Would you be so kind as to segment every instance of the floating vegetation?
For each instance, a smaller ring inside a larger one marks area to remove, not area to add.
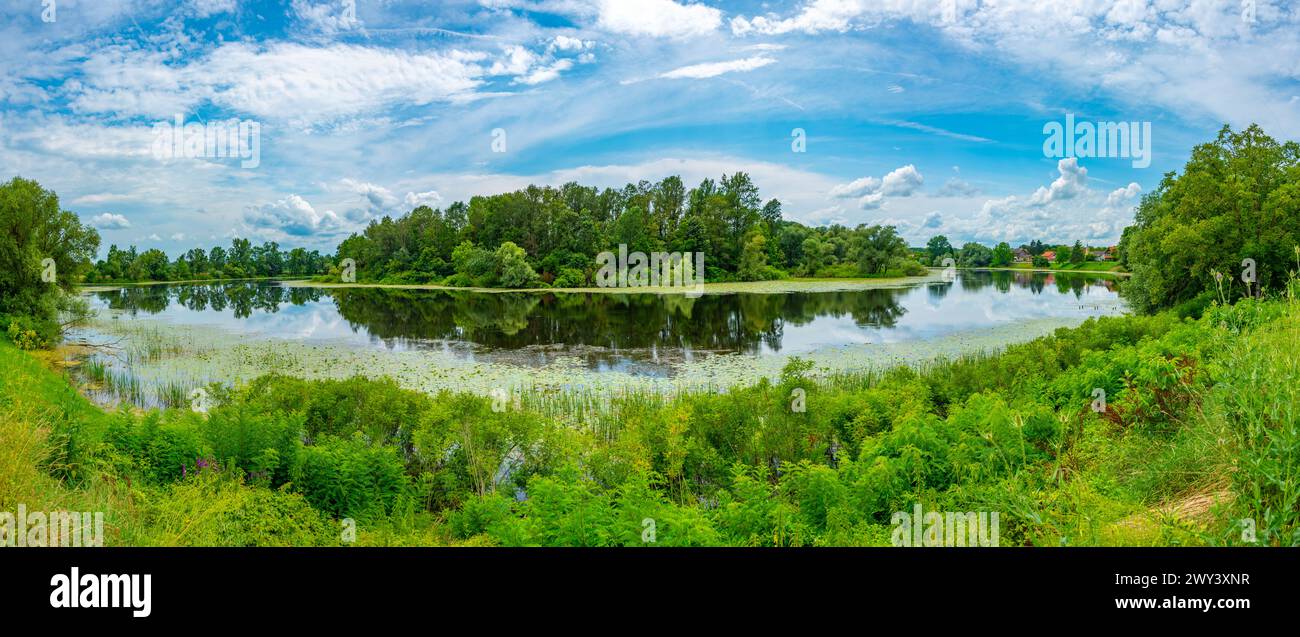
[[[340,291],[333,297],[277,288],[236,289],[267,302],[250,305],[250,314],[214,309],[223,296],[210,296],[207,305],[181,308],[178,314],[144,314],[194,296],[185,290],[158,289],[154,309],[107,305],[77,336],[87,342],[110,344],[87,360],[79,374],[101,401],[123,401],[143,407],[179,407],[187,404],[190,390],[212,384],[238,385],[272,372],[306,379],[391,378],[403,387],[431,394],[450,389],[490,396],[505,392],[514,400],[576,427],[616,434],[622,410],[655,405],[682,393],[717,393],[764,378],[775,380],[793,355],[813,364],[807,376],[845,387],[872,384],[883,370],[903,365],[922,369],[939,360],[991,353],[1081,322],[1090,314],[1118,313],[1123,307],[1113,292],[1087,287],[1083,279],[1022,281],[1008,274],[966,275],[954,286],[921,287],[914,292],[839,292],[835,290],[890,285],[885,281],[781,281],[713,288],[714,295],[747,291],[818,291],[808,295],[757,294],[678,307],[668,298],[657,304],[652,298],[561,296],[544,304],[496,294],[432,299],[399,290]]]

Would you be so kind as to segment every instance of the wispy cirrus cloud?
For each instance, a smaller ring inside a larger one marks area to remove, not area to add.
[[[659,74],[657,77],[665,79],[706,79],[729,73],[742,72],[747,72],[776,63],[776,59],[766,56],[752,57],[720,62],[701,63],[682,67]]]

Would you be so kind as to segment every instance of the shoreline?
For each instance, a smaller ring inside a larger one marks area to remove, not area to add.
[[[911,277],[832,279],[793,278],[768,281],[704,283],[702,294],[711,295],[750,293],[819,292],[852,291],[870,289],[895,289],[942,281],[942,277],[938,270],[932,270],[929,275]],[[458,287],[432,284],[336,283],[305,280],[283,281],[285,287],[352,288],[458,291],[479,293],[582,294],[658,294],[663,295],[684,294],[696,291],[692,287],[649,286],[618,288],[588,287],[578,288],[502,288]]]

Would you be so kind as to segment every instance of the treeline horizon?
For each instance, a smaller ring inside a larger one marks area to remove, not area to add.
[[[924,247],[910,247],[892,225],[875,224],[811,226],[783,218],[779,199],[763,201],[749,174],[741,172],[706,180],[688,190],[679,176],[603,189],[571,182],[558,187],[532,185],[512,192],[479,196],[438,209],[422,205],[400,216],[382,216],[340,242],[331,256],[299,247],[283,253],[273,240],[254,247],[245,239],[233,239],[230,248],[191,249],[171,260],[163,250],[110,247],[108,257],[97,262],[85,279],[91,283],[104,282],[326,275],[338,281],[344,259],[354,259],[356,281],[425,284],[436,283],[459,287],[582,287],[592,285],[600,266],[596,256],[625,244],[630,252],[704,253],[707,281],[753,281],[800,277],[868,277],[921,275],[926,266],[940,267],[947,256],[965,268],[1011,265],[1014,251],[1006,241],[991,247],[975,241],[952,247],[945,235],[934,235]],[[1018,246],[1036,256],[1055,247],[1057,264],[1087,261],[1087,248],[1081,243],[1051,245],[1035,240]]]
[[[592,285],[599,270],[598,254],[626,245],[629,252],[704,253],[706,279],[711,282],[772,280],[793,277],[890,277],[925,274],[925,267],[942,265],[943,258],[952,255],[960,266],[1010,265],[1014,253],[1004,242],[993,249],[972,241],[955,250],[941,235],[924,248],[910,247],[893,226],[877,224],[810,226],[783,218],[779,199],[763,200],[747,173],[738,172],[687,190],[679,176],[601,189],[571,182],[558,187],[533,185],[508,193],[472,197],[468,203],[456,202],[443,209],[419,206],[406,215],[373,220],[363,232],[353,234],[339,244],[334,260],[354,259],[356,281],[401,284],[442,284],[459,287],[583,287]],[[1082,244],[1076,240],[1077,258],[1067,245],[1057,263],[1077,263],[1086,259]],[[1050,246],[1035,241],[1020,246],[1040,254]],[[940,238],[945,249],[938,249],[935,240]]]
[[[98,283],[255,278],[286,276],[309,276],[325,274],[332,260],[316,251],[298,247],[283,252],[277,242],[269,241],[255,246],[248,239],[234,238],[229,249],[217,245],[208,250],[193,247],[172,261],[163,250],[154,248],[139,252],[134,244],[123,250],[112,244],[106,258],[95,262],[85,276],[85,283]]]

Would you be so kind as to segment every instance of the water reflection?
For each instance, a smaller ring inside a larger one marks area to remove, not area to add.
[[[633,294],[483,293],[464,291],[286,287],[265,282],[139,287],[92,293],[93,304],[134,316],[147,315],[182,324],[213,325],[241,333],[300,340],[344,340],[360,346],[379,346],[392,349],[439,348],[466,356],[545,364],[560,356],[575,356],[593,368],[653,373],[664,364],[713,353],[790,354],[837,346],[923,339],[961,330],[1051,317],[1078,317],[1119,311],[1114,279],[1092,275],[963,270],[954,281],[909,288],[810,293],[708,295],[694,299],[678,295]]]

